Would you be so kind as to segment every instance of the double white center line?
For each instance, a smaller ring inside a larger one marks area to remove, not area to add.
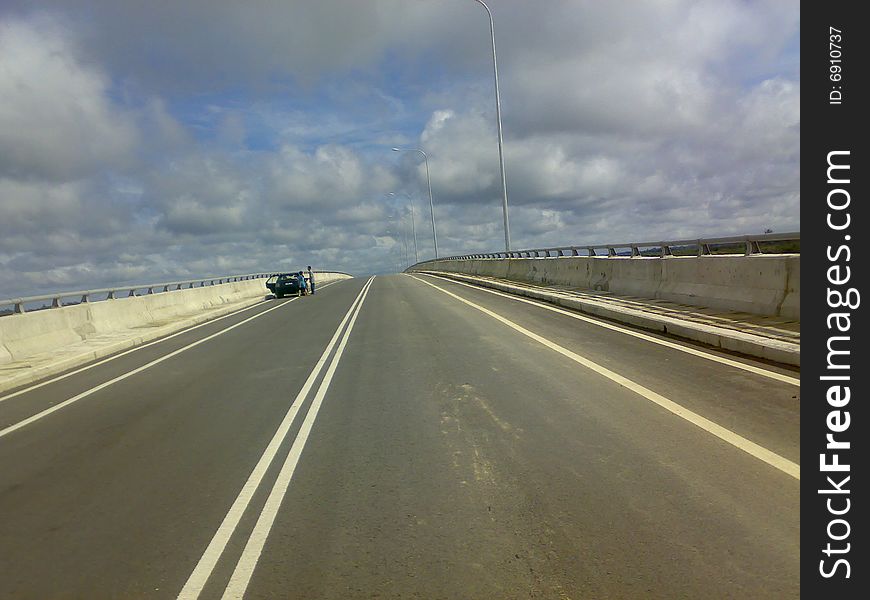
[[[370,277],[346,314],[293,402],[275,433],[178,596],[185,600],[198,598],[226,547],[285,439],[297,414],[336,345],[337,349],[328,367],[301,426],[235,568],[223,595],[223,599],[242,598],[246,590],[289,485],[322,403],[374,278]]]

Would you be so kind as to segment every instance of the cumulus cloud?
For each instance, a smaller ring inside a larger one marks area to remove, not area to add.
[[[76,61],[68,33],[53,19],[42,17],[30,22],[14,21],[0,22],[0,176],[22,179],[45,179],[65,181],[89,174],[96,168],[124,165],[136,142],[136,131],[131,118],[107,99],[110,82],[104,72]]]
[[[403,261],[410,223],[407,202],[414,203],[420,257],[432,255],[425,163],[417,152],[390,153],[390,146],[421,147],[428,153],[441,253],[493,250],[503,246],[500,184],[487,18],[477,3],[394,0],[297,2],[206,0],[164,4],[102,0],[45,0],[38,12],[25,0],[7,0],[0,15],[0,296],[46,289],[285,268],[311,263],[363,274],[393,269]],[[494,0],[505,134],[505,155],[513,241],[519,247],[738,233],[799,228],[799,7],[787,1],[673,0],[630,4],[587,1],[531,3],[524,0]]]

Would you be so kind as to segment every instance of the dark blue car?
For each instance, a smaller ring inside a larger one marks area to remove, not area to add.
[[[282,298],[286,295],[296,295],[298,296],[307,295],[308,291],[304,276],[299,273],[286,273],[271,277],[266,282],[266,287],[278,298]]]

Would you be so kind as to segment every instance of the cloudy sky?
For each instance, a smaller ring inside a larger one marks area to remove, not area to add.
[[[504,249],[489,31],[484,9],[472,0],[41,0],[1,0],[0,5],[0,297],[64,289],[315,266],[358,274],[394,271],[404,262],[409,202],[414,203],[421,260],[433,256],[424,166],[418,154],[390,152],[391,146],[421,147],[429,157],[441,255]],[[496,23],[512,238],[515,248],[799,230],[799,5],[797,1],[700,1],[490,0]]]

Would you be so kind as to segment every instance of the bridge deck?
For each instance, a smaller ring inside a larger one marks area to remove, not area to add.
[[[799,390],[796,371],[621,327],[608,327],[435,277],[399,275],[338,282],[305,299],[273,300],[66,377],[0,400],[0,595],[17,598],[186,597],[310,598],[714,598],[799,597]]]

